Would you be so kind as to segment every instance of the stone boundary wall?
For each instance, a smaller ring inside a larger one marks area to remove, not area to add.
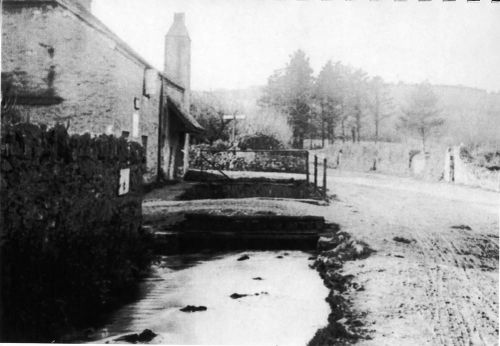
[[[250,151],[233,150],[221,151],[201,150],[194,147],[190,154],[190,167],[197,169],[214,169],[214,168],[231,171],[245,171],[268,172],[306,173],[308,166],[308,152],[300,150],[254,150]],[[215,164],[212,167],[210,163]]]
[[[421,152],[417,143],[378,143],[378,147],[374,142],[348,143],[340,142],[322,149],[311,152],[328,157],[328,166],[339,170],[368,172],[373,171],[385,174],[400,176],[408,176],[424,180],[453,182],[470,186],[475,186],[491,190],[500,191],[500,171],[490,170],[475,163],[458,145],[450,148],[438,143],[430,143],[425,154]],[[450,156],[455,158],[454,178],[450,177]]]
[[[475,186],[496,191],[500,191],[500,171],[492,171],[474,164],[468,158],[466,154],[465,149],[459,146],[448,148],[445,154],[444,167],[444,172],[443,177],[445,181],[471,186]]]
[[[0,338],[2,342],[48,342],[58,339],[63,332],[92,320],[107,306],[113,303],[114,294],[133,284],[143,268],[148,266],[149,260],[140,230],[142,215],[142,178],[144,170],[144,151],[139,144],[111,136],[69,135],[65,127],[58,125],[50,129],[32,124],[23,123],[15,125],[2,124],[0,177],[1,201],[0,225],[1,233],[0,251],[1,303]],[[121,168],[130,168],[130,189],[127,195],[118,196],[119,174]]]
[[[403,176],[412,176],[421,179],[433,181],[437,181],[441,179],[443,171],[443,150],[446,148],[436,143],[430,143],[426,151],[425,156],[421,151],[421,144],[412,142],[404,143],[376,142],[362,142],[358,143],[344,142],[346,143],[338,142],[321,149],[313,151],[328,158],[328,166],[339,170],[369,172],[372,171],[390,175]]]

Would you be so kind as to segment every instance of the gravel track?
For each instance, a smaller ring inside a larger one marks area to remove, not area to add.
[[[373,339],[359,342],[365,345],[498,345],[498,231],[498,205],[500,193],[445,184],[420,182],[409,179],[375,175],[346,173],[331,171],[330,188],[336,195],[338,200],[333,202],[325,216],[332,221],[340,224],[342,230],[367,243],[377,251],[365,260],[347,262],[344,268],[345,274],[352,274],[366,290],[353,293],[350,298],[355,310],[367,312],[365,322]],[[401,237],[411,242],[395,241],[393,237]]]

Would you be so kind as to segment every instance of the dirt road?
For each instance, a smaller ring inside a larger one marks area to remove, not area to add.
[[[411,179],[355,173],[345,173],[331,170],[329,174],[329,188],[338,197],[328,209],[326,218],[341,225],[341,229],[368,243],[376,252],[367,259],[347,262],[344,268],[344,274],[353,274],[364,289],[350,295],[354,309],[366,313],[365,320],[373,339],[360,341],[364,345],[498,345],[499,239],[499,193],[457,186],[419,182]]]

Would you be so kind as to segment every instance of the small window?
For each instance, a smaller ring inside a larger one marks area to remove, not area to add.
[[[126,139],[128,139],[130,134],[130,132],[128,131],[122,131],[122,135],[121,136]]]
[[[142,145],[144,149],[145,154],[144,159],[144,163],[147,163],[147,150],[148,140],[148,136],[143,136],[141,137],[142,141]]]

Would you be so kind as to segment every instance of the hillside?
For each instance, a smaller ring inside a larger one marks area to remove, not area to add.
[[[441,141],[450,144],[456,144],[462,142],[465,144],[478,143],[488,143],[498,145],[500,144],[500,99],[500,93],[489,93],[484,90],[462,86],[433,85],[433,89],[439,100],[439,105],[442,111],[441,116],[447,121],[440,132]],[[395,107],[395,116],[390,120],[393,124],[397,118],[398,114],[406,105],[407,100],[414,86],[411,84],[400,83],[396,84],[389,84],[390,94],[394,101]]]
[[[446,144],[489,144],[497,148],[500,147],[500,101],[500,92],[492,93],[485,90],[463,86],[432,85],[433,89],[439,99],[441,115],[447,121],[438,134],[440,141]],[[261,120],[258,115],[262,112],[256,103],[264,91],[262,86],[256,86],[245,89],[230,90],[222,89],[211,91],[221,99],[239,112],[247,115],[247,123],[254,123]],[[385,140],[396,141],[401,140],[401,134],[395,127],[401,112],[405,109],[408,98],[415,85],[401,82],[394,84],[388,84],[388,93],[393,103],[390,117],[384,120],[381,130],[381,135]],[[365,113],[362,136],[369,139],[373,132],[370,115]]]

